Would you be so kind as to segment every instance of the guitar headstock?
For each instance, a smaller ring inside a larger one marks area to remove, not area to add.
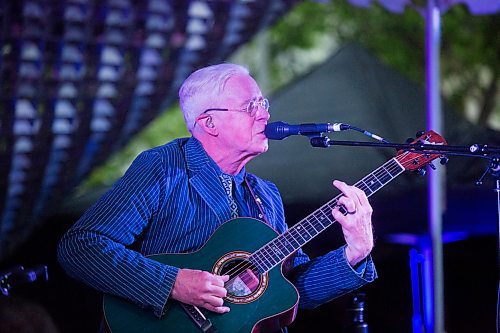
[[[434,160],[442,156],[439,154],[429,154],[418,152],[418,153],[405,150],[400,150],[395,158],[406,170],[417,170],[428,164]],[[448,145],[445,139],[434,131],[430,130],[430,131],[424,133],[410,144],[414,144],[418,143],[423,144]]]

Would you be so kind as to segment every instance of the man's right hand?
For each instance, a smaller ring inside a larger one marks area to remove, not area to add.
[[[223,306],[223,299],[226,295],[227,291],[224,287],[224,283],[229,280],[229,275],[219,276],[205,271],[186,269],[180,269],[176,279],[171,293],[171,297],[181,302],[205,308],[216,313],[225,313],[230,311],[229,307]]]

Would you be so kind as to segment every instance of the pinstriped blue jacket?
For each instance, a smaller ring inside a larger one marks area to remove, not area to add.
[[[167,301],[179,268],[165,265],[143,256],[152,254],[191,252],[201,248],[218,226],[230,219],[230,211],[226,195],[219,179],[218,171],[198,140],[194,138],[182,138],[144,152],[139,155],[121,179],[79,219],[63,237],[58,248],[58,260],[68,274],[101,291],[125,297],[145,308],[150,308],[160,317]],[[376,272],[370,256],[359,270],[353,270],[346,260],[344,246],[323,256],[311,260],[302,251],[298,251],[293,263],[293,281],[301,296],[299,306],[305,308],[313,308],[327,301],[360,287],[376,278]],[[280,234],[287,229],[281,197],[275,185],[246,172],[245,177],[254,194],[261,199],[265,216],[273,228]],[[251,216],[258,218],[260,212],[253,204],[249,204]]]

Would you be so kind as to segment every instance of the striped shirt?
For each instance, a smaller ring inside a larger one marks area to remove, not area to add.
[[[118,295],[133,301],[141,307],[152,309],[158,317],[162,314],[177,275],[179,268],[166,265],[145,257],[150,254],[191,252],[201,248],[218,226],[231,218],[227,197],[219,178],[220,170],[204,150],[200,142],[194,138],[182,138],[144,152],[137,157],[121,179],[80,218],[61,240],[58,249],[58,260],[69,275],[103,292]],[[299,307],[312,308],[360,287],[376,278],[376,272],[370,256],[366,259],[361,270],[353,270],[346,260],[344,246],[323,256],[311,260],[302,251],[298,251],[293,263],[294,267],[290,276],[300,295]],[[244,171],[243,176],[250,189],[245,189],[243,195],[248,215],[262,220],[262,213],[249,191],[258,197],[266,220],[279,234],[287,230],[281,197],[275,185]]]

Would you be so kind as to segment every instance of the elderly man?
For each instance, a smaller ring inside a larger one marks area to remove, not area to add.
[[[252,217],[263,221],[280,234],[286,231],[282,201],[275,185],[245,171],[245,164],[268,149],[268,141],[264,133],[269,116],[269,101],[263,97],[257,84],[245,68],[232,64],[221,64],[200,69],[189,76],[183,84],[179,93],[181,109],[192,137],[178,139],[140,154],[120,180],[94,205],[89,209],[61,240],[58,253],[60,263],[70,275],[101,291],[128,299],[142,308],[151,309],[158,318],[168,311],[167,301],[172,299],[222,314],[229,312],[231,307],[226,300],[229,275],[163,264],[146,256],[161,253],[188,253],[200,249],[220,225],[235,217]],[[370,255],[373,245],[371,218],[372,209],[363,191],[335,180],[334,184],[343,194],[332,214],[342,227],[346,245],[318,258],[310,259],[300,250],[295,253],[288,276],[300,294],[300,307],[312,308],[374,280],[376,273]],[[345,210],[343,214],[339,209],[341,205]],[[244,238],[250,235],[233,235]]]

